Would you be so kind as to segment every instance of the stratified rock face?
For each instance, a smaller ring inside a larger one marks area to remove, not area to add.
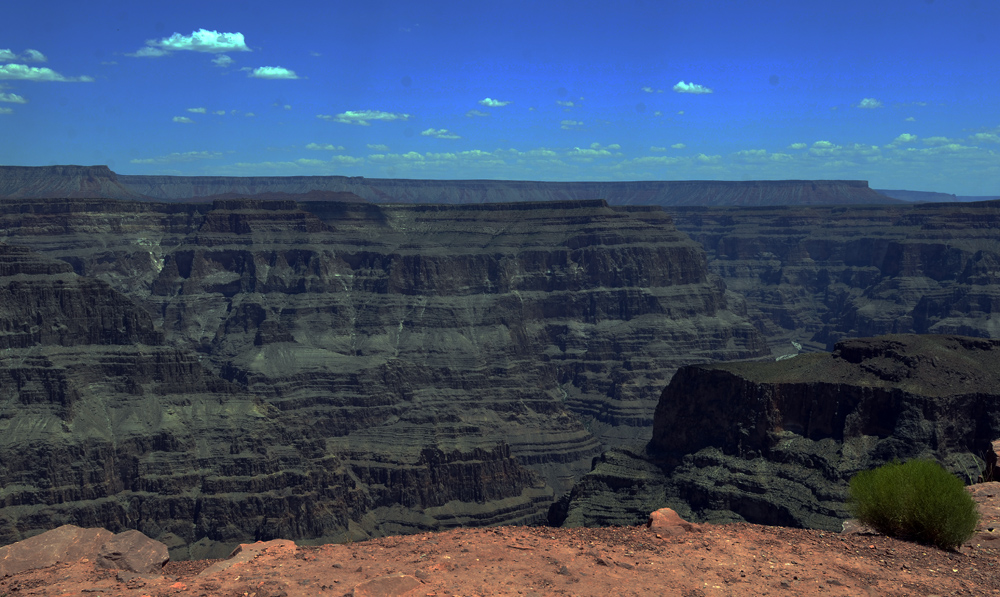
[[[750,318],[765,335],[776,354],[796,353],[792,341],[809,350],[831,350],[839,339],[895,333],[937,333],[1000,338],[1000,215],[1000,203],[985,202],[974,204],[939,204],[892,206],[744,208],[669,208],[679,229],[703,245],[708,255],[710,270],[724,279],[729,290],[745,298]]]
[[[2,463],[7,541],[51,521],[140,530],[182,554],[198,552],[201,538],[224,542],[274,537],[331,538],[412,531],[452,525],[533,522],[543,518],[554,491],[565,491],[604,446],[649,437],[656,398],[675,368],[687,362],[760,356],[768,351],[758,332],[728,305],[722,287],[705,271],[703,254],[658,208],[612,208],[603,202],[464,206],[228,201],[197,205],[67,200],[0,205],[0,240],[26,245],[58,261],[34,268],[48,276],[71,277],[78,288],[93,285],[147,314],[144,319],[94,319],[94,337],[21,329],[18,310],[4,328],[38,340],[11,361],[30,369],[37,398],[11,381],[0,423],[12,430]],[[51,309],[52,329],[73,325]],[[14,268],[7,284],[25,277]],[[83,301],[100,307],[111,298]]]
[[[894,335],[840,342],[833,353],[812,353],[776,362],[747,362],[682,367],[666,388],[657,407],[653,438],[645,450],[613,451],[604,455],[578,486],[568,507],[569,524],[590,524],[609,521],[636,524],[652,506],[667,505],[689,520],[718,522],[740,520],[759,523],[839,530],[846,513],[847,484],[853,474],[897,459],[934,458],[968,482],[977,481],[994,438],[1000,437],[1000,341],[957,336]]]

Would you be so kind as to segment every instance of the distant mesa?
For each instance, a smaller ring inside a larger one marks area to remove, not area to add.
[[[488,180],[423,180],[330,176],[253,177],[118,175],[106,166],[54,166],[36,167],[0,166],[0,198],[97,198],[140,199],[176,202],[204,201],[235,196],[265,199],[276,198],[303,201],[367,201],[375,203],[494,203],[498,202],[606,199],[610,205],[715,206],[827,205],[832,204],[885,204],[899,201],[871,189],[866,181],[837,180],[689,181],[563,182]]]

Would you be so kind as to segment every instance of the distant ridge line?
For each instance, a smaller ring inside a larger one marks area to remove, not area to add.
[[[883,204],[900,202],[875,191],[864,180],[761,180],[739,181],[686,180],[674,181],[536,181],[471,179],[455,180],[366,178],[335,175],[271,177],[132,175],[117,174],[107,166],[68,166],[0,166],[0,197],[18,198],[65,197],[114,198],[176,202],[209,201],[215,198],[254,197],[308,201],[337,199],[349,201],[462,204],[538,201],[574,201],[604,199],[611,205],[650,205],[673,206],[687,205],[740,206],[862,204]]]

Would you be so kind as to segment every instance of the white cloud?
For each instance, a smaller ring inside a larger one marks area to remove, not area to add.
[[[389,146],[382,144],[367,144],[367,148],[371,150],[385,152],[389,151]]]
[[[602,148],[597,144],[592,144],[591,148],[583,149],[577,146],[566,154],[573,157],[587,157],[610,156],[613,154],[606,149]],[[597,145],[597,147],[593,146]]]
[[[214,115],[219,115],[221,116],[226,114],[226,111],[224,110],[218,110],[212,113],[216,114]]]
[[[567,107],[573,107],[575,106],[574,102],[570,101],[558,101],[558,99],[555,103],[560,106]]]
[[[0,114],[9,114],[13,113],[13,109],[5,107],[0,107]]]
[[[256,116],[255,113],[251,112],[248,112],[244,115],[247,117],[254,117]]]
[[[176,116],[172,119],[174,123],[193,124],[195,121],[187,117],[181,116]]]
[[[16,94],[10,93],[0,93],[0,102],[11,103],[24,104],[28,101],[22,96]]]
[[[465,115],[467,117],[487,117],[491,115],[489,113],[473,109],[468,111]]]
[[[858,103],[856,107],[864,109],[873,109],[880,108],[883,106],[882,102],[874,98],[864,98]]]
[[[673,86],[673,91],[680,93],[703,94],[708,94],[713,93],[713,90],[698,84],[688,83],[682,80]]]
[[[346,148],[343,146],[335,146],[331,144],[325,144],[309,143],[306,147],[306,149],[313,150],[336,151],[341,151]]]
[[[509,101],[504,101],[492,99],[488,97],[478,101],[479,104],[488,107],[502,107],[508,105],[513,102]]]
[[[823,149],[832,148],[836,146],[828,141],[822,140],[820,141],[816,141],[813,145],[814,148]]]
[[[562,120],[560,124],[562,130],[572,130],[576,129],[580,127],[584,124],[583,121],[569,120]]]
[[[666,147],[650,146],[649,150],[655,152],[664,152],[668,149]]]
[[[663,115],[662,111],[654,111],[653,114],[654,117],[659,117]]]
[[[212,63],[217,66],[225,68],[231,65],[234,61],[231,57],[225,54],[221,54],[212,59]]]
[[[249,72],[248,76],[253,78],[272,79],[297,79],[299,78],[294,71],[278,66],[262,66],[264,67],[259,67]]]
[[[197,107],[195,108],[187,108],[186,111],[189,112],[194,113],[205,114],[206,112],[206,108],[202,107]]]
[[[19,55],[16,54],[9,49],[0,49],[0,62],[22,61],[27,62],[47,62],[47,57],[39,51],[32,49],[27,49],[23,54]]]
[[[686,113],[682,110],[677,112],[678,115],[683,115]]]
[[[133,57],[159,57],[168,55],[169,52],[158,48],[146,46],[130,54],[126,54],[126,56]]]
[[[915,135],[907,133],[903,133],[896,137],[890,144],[893,145],[898,145],[906,143],[910,143],[916,141],[918,137]]]
[[[189,36],[185,36],[175,32],[170,37],[159,40],[147,40],[146,46],[164,51],[191,51],[212,53],[229,52],[247,52],[252,51],[246,45],[243,33],[223,33],[213,30],[200,29]],[[143,50],[136,52],[138,56]]]
[[[978,141],[982,141],[996,143],[1000,143],[1000,135],[993,133],[977,133],[972,135],[972,139]]]
[[[676,143],[672,145],[671,144],[671,148],[676,149],[685,149],[686,145],[683,143]]]
[[[429,128],[419,133],[423,136],[429,136],[441,139],[448,139],[452,140],[462,138],[458,135],[450,132],[446,129],[437,129]]]
[[[341,113],[335,116],[318,114],[317,118],[343,123],[365,126],[370,126],[372,120],[388,121],[401,120],[408,120],[412,116],[408,114],[370,110],[352,111],[354,110]]]
[[[46,67],[30,67],[26,65],[18,64],[6,64],[0,66],[0,79],[11,79],[37,81],[80,82],[93,82],[93,78],[87,76],[83,76],[75,78],[68,78]]]
[[[153,164],[184,163],[191,162],[203,159],[218,159],[224,156],[221,152],[195,151],[189,152],[173,153],[153,158],[135,159],[130,160],[130,163],[137,164]]]
[[[804,149],[808,146],[807,145],[806,143],[794,143],[789,146],[792,149],[799,150]]]
[[[947,137],[939,136],[931,136],[923,139],[923,143],[927,145],[941,145],[948,144],[953,141]]]
[[[721,160],[721,155],[708,155],[701,153],[696,156],[695,159],[702,163],[715,163]]]
[[[284,110],[291,110],[292,108],[292,106],[288,104],[285,104],[283,107]]]

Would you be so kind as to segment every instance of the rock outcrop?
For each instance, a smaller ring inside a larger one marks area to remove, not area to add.
[[[567,524],[639,524],[650,510],[668,506],[687,520],[715,522],[736,521],[837,530],[846,516],[847,483],[853,474],[898,459],[933,458],[968,482],[980,480],[994,439],[1000,435],[1000,340],[941,335],[894,335],[838,342],[834,353],[811,353],[776,362],[744,362],[681,367],[663,393],[656,411],[653,439],[645,447],[605,452],[560,511]]]
[[[135,528],[169,545],[173,557],[219,553],[236,542],[277,537],[328,540],[466,525],[526,523],[543,519],[554,491],[564,492],[604,447],[649,436],[657,396],[675,368],[689,362],[762,356],[768,348],[706,268],[700,247],[675,231],[667,215],[653,207],[610,207],[602,201],[458,206],[232,200],[206,204],[166,204],[97,200],[8,201],[0,205],[0,240],[32,248],[7,248],[0,285],[11,296],[2,325],[7,334],[0,412],[0,536],[4,543],[62,522],[120,530]]]
[[[801,350],[831,350],[840,339],[893,333],[950,334],[1000,338],[1000,242],[1000,202],[890,206],[743,208],[669,208],[678,228],[703,245],[709,258],[709,270],[723,278],[728,289],[745,299],[751,320],[766,337],[777,355],[793,354]]]

